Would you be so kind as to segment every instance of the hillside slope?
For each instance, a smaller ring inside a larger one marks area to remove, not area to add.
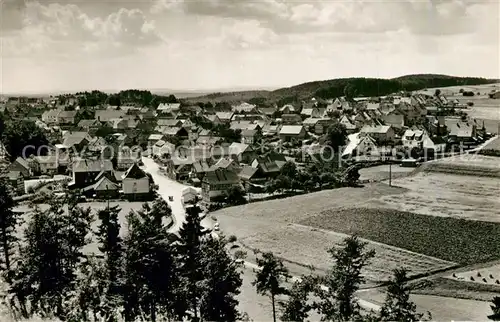
[[[205,102],[209,101],[216,102],[225,101],[229,102],[246,101],[252,101],[257,102],[266,101],[270,103],[285,103],[303,100],[314,97],[326,99],[342,96],[348,94],[352,96],[382,96],[404,90],[409,91],[419,90],[431,87],[437,87],[487,84],[498,82],[498,80],[473,77],[458,77],[445,75],[429,74],[418,74],[416,75],[408,75],[391,79],[367,78],[344,78],[309,82],[286,88],[283,88],[272,91],[245,91],[229,93],[218,93],[197,97],[188,98],[187,102]]]

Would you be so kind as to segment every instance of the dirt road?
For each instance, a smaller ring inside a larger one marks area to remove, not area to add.
[[[142,158],[144,164],[143,169],[152,175],[154,182],[159,186],[158,192],[168,203],[171,207],[174,218],[174,223],[170,230],[172,232],[177,232],[180,228],[185,219],[186,214],[183,206],[181,200],[183,190],[188,187],[188,186],[175,181],[160,173],[158,164],[155,163],[152,159],[145,157]],[[208,217],[202,220],[202,225],[206,228],[211,229],[213,225],[210,219]],[[169,196],[173,196],[173,201],[169,201]]]

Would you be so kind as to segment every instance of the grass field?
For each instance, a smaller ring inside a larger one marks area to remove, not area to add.
[[[475,155],[462,155],[427,163],[417,170],[414,175],[393,180],[393,185],[406,189],[404,193],[396,195],[386,195],[371,203],[370,207],[388,208],[427,215],[461,218],[496,222],[500,222],[500,158]]]
[[[369,202],[388,195],[399,195],[407,190],[382,184],[371,184],[363,188],[344,188],[291,197],[286,199],[254,203],[247,205],[222,209],[211,214],[219,220],[223,232],[236,235],[239,241],[249,248],[264,251],[272,251],[277,255],[289,261],[303,265],[312,265],[322,273],[332,265],[326,250],[341,242],[347,235],[297,224],[324,211],[341,207],[352,207]],[[373,242],[368,246],[376,250],[377,255],[364,274],[373,282],[384,280],[388,277],[392,269],[404,265],[409,269],[411,274],[418,274],[439,269],[453,265],[452,263]],[[300,270],[296,267],[295,274],[308,273],[307,269]]]
[[[327,252],[329,248],[338,246],[347,235],[296,224],[288,224],[264,231],[260,233],[239,239],[244,244],[260,250],[272,251],[277,255],[290,261],[313,266],[318,272],[316,273],[322,274],[332,267],[333,263]],[[369,282],[378,282],[386,280],[391,276],[392,270],[403,266],[408,269],[410,275],[416,275],[453,266],[454,263],[437,259],[381,244],[369,241],[368,247],[377,253],[363,272]]]
[[[358,234],[360,237],[449,261],[464,264],[484,262],[500,258],[500,224],[487,222],[475,221],[445,217],[440,217],[421,215],[389,209],[350,208],[348,209],[326,211],[319,215],[303,220],[302,224],[349,234]]]

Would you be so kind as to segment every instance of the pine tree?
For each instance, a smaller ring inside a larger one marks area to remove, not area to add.
[[[309,312],[313,309],[313,305],[309,301],[309,297],[315,289],[318,282],[316,277],[312,276],[303,276],[301,279],[296,281],[289,292],[288,296],[288,300],[282,303],[281,304],[283,311],[281,318],[281,320],[286,321],[295,321],[299,322],[306,321],[309,315]]]
[[[263,254],[260,258],[257,258],[257,264],[260,269],[256,276],[256,280],[252,283],[256,288],[258,293],[262,295],[269,295],[271,299],[273,314],[273,321],[276,322],[276,312],[275,297],[282,294],[286,294],[287,290],[281,285],[282,281],[288,279],[290,275],[288,270],[280,259],[276,258],[272,253],[268,252]]]
[[[171,215],[171,210],[163,199],[158,199],[151,206],[144,204],[142,210],[137,212],[131,211],[127,218],[129,234],[125,239],[125,273],[126,279],[124,292],[125,296],[125,319],[129,321],[140,315],[148,316],[148,320],[155,321],[160,318],[182,320],[185,310],[181,309],[186,305],[176,296],[176,291],[179,287],[177,279],[176,263],[174,257],[173,244],[175,237],[168,232],[161,222],[163,218]]]
[[[500,298],[499,296],[494,296],[491,302],[493,304],[491,305],[490,306],[492,310],[493,314],[489,315],[488,318],[493,321],[500,321]]]
[[[119,271],[120,271],[122,255],[122,241],[120,235],[120,225],[118,221],[118,216],[121,209],[117,206],[99,210],[97,216],[100,221],[96,234],[99,244],[99,250],[104,254],[106,263],[107,279],[110,282],[109,291],[111,295],[118,293],[118,289],[120,284],[120,280],[122,276]]]
[[[406,285],[407,277],[407,273],[405,269],[395,269],[393,277],[388,283],[386,297],[385,301],[380,313],[380,321],[395,321],[410,322],[421,321],[424,315],[416,312],[416,306],[410,299],[410,294],[411,288]]]
[[[199,311],[200,301],[202,294],[202,289],[200,285],[203,278],[203,271],[201,247],[202,239],[206,234],[202,229],[200,217],[201,210],[198,205],[190,205],[186,207],[186,216],[185,221],[179,231],[179,242],[176,248],[183,287],[183,292],[187,301],[188,311],[192,316],[193,320],[197,321],[199,318]]]
[[[17,223],[17,215],[11,210],[14,206],[14,202],[12,198],[6,182],[3,179],[0,183],[0,238],[2,245],[2,253],[4,266],[1,268],[7,272],[6,277],[7,281],[10,281],[12,272],[11,256],[13,245],[17,240],[15,234],[15,230]]]
[[[345,238],[340,249],[334,247],[329,250],[330,255],[335,263],[331,271],[322,279],[322,283],[326,286],[326,289],[318,289],[316,293],[320,300],[315,303],[315,307],[325,320],[344,321],[348,321],[356,319],[360,317],[360,308],[355,295],[364,281],[360,271],[365,267],[370,259],[375,255],[374,251],[366,251],[366,247],[367,243],[362,242],[355,236]]]
[[[237,309],[238,301],[235,297],[239,294],[242,281],[240,269],[242,265],[228,253],[228,250],[235,240],[235,238],[227,240],[224,236],[216,237],[211,236],[203,240],[201,248],[202,256],[202,264],[204,268],[204,276],[202,284],[202,292],[200,308],[200,319],[208,321],[235,321],[240,319],[240,314]]]
[[[22,257],[10,291],[16,298],[17,307],[23,316],[29,316],[34,313],[47,317],[55,316],[64,319],[68,309],[63,305],[75,285],[77,267],[84,257],[82,251],[88,241],[86,237],[90,229],[90,209],[84,210],[72,204],[64,206],[57,200],[52,202],[50,208],[44,211],[36,208],[25,232],[26,237],[25,244],[22,250]]]

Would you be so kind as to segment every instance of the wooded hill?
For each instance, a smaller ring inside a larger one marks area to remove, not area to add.
[[[272,91],[244,91],[225,93],[215,93],[203,96],[186,99],[184,101],[189,103],[204,102],[219,102],[223,101],[230,102],[246,101],[253,104],[272,103],[278,103],[278,105],[299,101],[313,97],[326,99],[344,96],[356,96],[360,97],[373,96],[382,96],[401,91],[413,91],[436,87],[475,85],[487,84],[499,82],[499,80],[474,77],[458,77],[445,75],[429,74],[419,74],[415,75],[408,75],[396,78],[389,79],[369,78],[343,78],[319,81],[309,82],[286,88],[283,88]]]

